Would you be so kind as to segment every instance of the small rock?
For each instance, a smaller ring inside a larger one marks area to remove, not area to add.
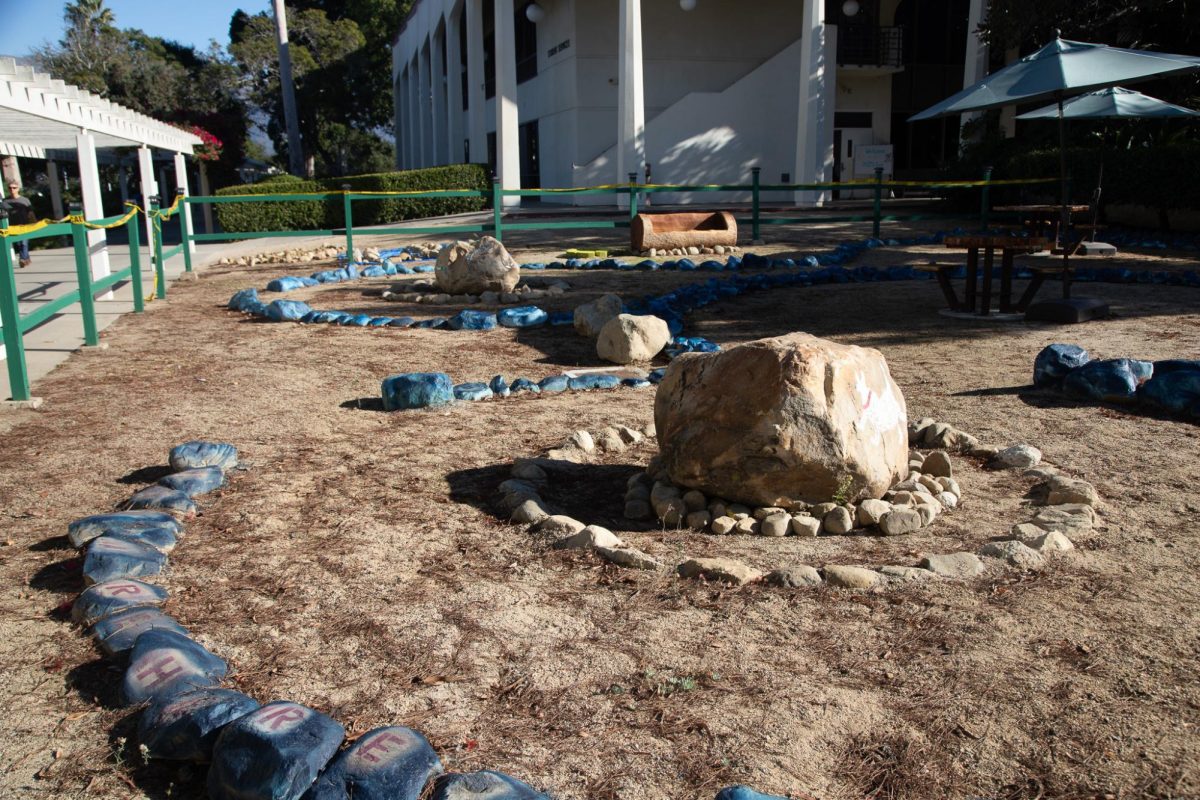
[[[828,513],[839,507],[837,503],[829,502],[816,504],[810,508],[810,513],[815,517],[822,520]]]
[[[935,498],[945,509],[952,509],[956,507],[958,503],[958,499],[952,492],[945,491],[935,495]]]
[[[588,525],[579,532],[560,540],[552,546],[556,549],[589,549],[597,547],[608,547],[617,548],[625,546],[623,541],[609,530],[600,526]]]
[[[701,510],[688,513],[685,518],[686,527],[696,530],[706,530],[712,520],[711,514],[706,510]]]
[[[937,450],[929,454],[925,459],[922,465],[922,472],[935,477],[953,477],[953,472],[952,463],[947,453],[941,450]]]
[[[517,479],[524,480],[536,485],[542,485],[546,482],[547,478],[546,472],[540,467],[535,464],[526,462],[515,465],[511,472],[512,477]]]
[[[1065,504],[1057,506],[1048,506],[1039,510],[1035,517],[1029,522],[1045,531],[1057,530],[1069,536],[1076,536],[1085,534],[1091,531],[1096,519],[1096,515],[1091,506],[1079,504]]]
[[[968,449],[967,454],[973,457],[985,459],[990,459],[994,457],[1000,452],[1000,448],[993,446],[977,446]]]
[[[906,508],[895,508],[882,516],[878,524],[884,534],[890,536],[908,534],[920,530],[924,525],[922,516],[917,510]]]
[[[779,507],[761,507],[754,509],[751,515],[752,517],[760,522],[770,516],[782,513],[786,513],[784,509]]]
[[[1019,444],[999,451],[992,460],[995,466],[1006,469],[1027,469],[1035,466],[1040,462],[1042,455],[1040,450],[1029,445]]]
[[[539,523],[536,528],[536,532],[552,536],[568,536],[581,532],[586,526],[582,522],[565,515],[551,515]]]
[[[761,572],[735,560],[723,558],[698,558],[687,560],[678,566],[677,571],[680,576],[686,578],[695,578],[699,577],[712,581],[721,581],[740,586],[750,582],[759,580],[762,576]]]
[[[725,516],[719,516],[712,520],[711,527],[712,533],[719,535],[725,535],[730,534],[735,528],[738,522],[731,517]]]
[[[923,489],[932,496],[934,496],[942,491],[942,487],[938,483],[935,477],[928,475],[921,475],[918,479],[918,491]]]
[[[644,438],[642,433],[627,426],[617,424],[614,428],[625,443],[632,445],[640,443]]]
[[[805,537],[815,537],[819,535],[821,526],[821,521],[809,515],[796,515],[791,518],[791,530],[794,535]]]
[[[594,451],[595,447],[595,443],[593,438],[589,432],[585,430],[578,430],[568,438],[567,443],[585,453],[590,453]]]
[[[647,500],[643,499],[632,499],[626,501],[623,514],[625,518],[633,520],[645,520],[652,519],[654,515],[653,509]]]
[[[1099,504],[1099,497],[1095,488],[1088,482],[1056,475],[1049,479],[1049,491],[1045,505],[1084,504],[1090,506],[1095,506]]]
[[[853,528],[853,518],[850,512],[847,508],[839,506],[830,511],[823,517],[822,524],[824,530],[827,534],[836,535],[843,535],[849,533]]]
[[[942,490],[953,494],[956,498],[961,499],[962,493],[958,483],[955,479],[947,477],[941,477],[936,480]]]
[[[913,582],[920,582],[934,578],[936,574],[929,570],[917,567],[901,566],[883,566],[878,571],[890,582],[898,583]]]
[[[1053,466],[1044,464],[1034,468],[1027,469],[1022,473],[1022,477],[1045,481],[1059,474],[1059,469]]]
[[[830,586],[842,588],[859,589],[868,589],[877,585],[881,579],[880,574],[871,570],[859,567],[842,565],[827,565],[823,571],[824,579]]]
[[[926,456],[918,450],[914,449],[910,449],[908,453],[908,458],[909,462],[917,461],[918,462],[923,462]]]
[[[862,527],[867,527],[877,525],[885,514],[892,510],[892,505],[886,501],[875,499],[867,499],[859,503],[856,514],[858,524]]]
[[[786,536],[789,531],[791,524],[791,518],[788,514],[780,512],[768,516],[759,523],[759,531],[761,535],[771,537],[781,537]]]
[[[929,556],[922,559],[918,565],[942,577],[955,578],[970,578],[983,573],[985,569],[983,562],[974,553],[964,552],[944,554]]]
[[[520,503],[513,511],[510,517],[510,521],[521,524],[536,524],[546,519],[550,516],[548,511],[540,499],[530,498]]]
[[[595,551],[605,559],[620,566],[646,570],[656,570],[662,566],[660,562],[649,555],[635,548],[629,547],[610,547],[596,546]]]
[[[924,527],[930,526],[942,510],[942,506],[932,498],[928,502],[923,502],[918,504],[915,509],[920,516]]]
[[[800,565],[791,567],[780,568],[767,573],[764,578],[764,582],[770,585],[782,588],[801,588],[821,585],[822,579],[817,569],[807,565]]]
[[[688,512],[695,512],[705,510],[707,506],[707,499],[702,492],[695,490],[689,490],[682,495],[683,502]]]
[[[714,500],[709,503],[707,509],[714,519],[720,517],[727,516],[728,504],[720,500]]]
[[[614,428],[609,427],[601,430],[595,439],[596,446],[603,452],[619,453],[627,450],[627,445]]]
[[[739,534],[748,535],[758,534],[760,523],[749,516],[738,521],[735,527],[735,532]]]
[[[1041,566],[1044,562],[1044,556],[1040,553],[1021,542],[1016,540],[1007,540],[996,542],[989,542],[980,549],[980,555],[997,558],[1012,566],[1023,569],[1031,569]]]
[[[1066,552],[1074,549],[1073,543],[1064,535],[1058,531],[1049,531],[1027,539],[1022,539],[1023,543],[1033,550],[1042,553]]]
[[[905,491],[897,491],[891,494],[890,502],[895,506],[913,506],[917,502],[913,492]]]

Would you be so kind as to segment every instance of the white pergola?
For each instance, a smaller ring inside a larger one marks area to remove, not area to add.
[[[96,148],[137,147],[143,207],[148,208],[149,198],[157,194],[151,147],[173,151],[177,185],[188,193],[185,157],[203,142],[197,136],[134,111],[17,63],[13,58],[0,58],[0,156],[4,156],[5,177],[20,180],[15,157],[47,160],[55,150],[74,150],[77,154],[84,216],[93,220],[104,216]],[[98,278],[110,274],[104,231],[89,231],[89,248],[93,276]],[[61,196],[53,160],[49,160],[47,171],[52,198],[57,199],[56,213],[61,213]],[[182,222],[190,233],[193,228],[189,206],[183,206]],[[152,241],[147,218],[147,242]]]

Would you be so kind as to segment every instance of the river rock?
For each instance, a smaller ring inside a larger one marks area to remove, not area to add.
[[[606,324],[622,313],[623,303],[619,295],[611,294],[606,294],[591,302],[580,305],[574,311],[574,328],[580,335],[588,337],[598,337]]]
[[[791,517],[787,513],[782,512],[771,514],[762,519],[759,525],[759,531],[761,535],[771,537],[781,537],[785,536],[789,533],[791,526]]]
[[[518,524],[536,524],[549,517],[549,511],[540,499],[531,497],[522,501],[512,512],[510,516],[511,521]]]
[[[886,501],[869,498],[859,503],[856,512],[858,526],[867,527],[878,525],[884,515],[892,510],[892,505]]]
[[[823,581],[817,569],[807,565],[799,565],[781,568],[768,572],[764,577],[764,582],[770,585],[782,588],[801,588],[821,585]]]
[[[418,800],[428,781],[443,771],[442,765],[434,750],[422,734],[409,728],[395,726],[374,729],[360,737],[353,746],[341,753],[320,776],[303,800]]]
[[[129,609],[161,606],[168,598],[168,593],[165,589],[132,579],[116,579],[92,585],[83,591],[75,601],[72,607],[72,618],[77,624],[88,627],[109,616]]]
[[[599,546],[594,547],[594,551],[606,560],[621,566],[638,569],[649,570],[656,570],[662,566],[658,560],[640,550],[626,545],[617,547]]]
[[[854,523],[853,518],[849,510],[841,505],[826,514],[822,520],[822,527],[825,533],[832,535],[843,535],[849,533],[853,528]]]
[[[857,589],[868,589],[878,585],[881,580],[880,574],[872,570],[859,567],[842,565],[827,565],[823,571],[824,578],[827,584],[833,587]]]
[[[1065,504],[1056,506],[1048,506],[1039,510],[1029,522],[1045,531],[1056,530],[1070,536],[1077,536],[1089,533],[1096,522],[1096,516],[1091,506],[1080,504]]]
[[[713,519],[711,523],[711,532],[717,535],[726,535],[732,533],[737,525],[737,521],[731,517],[727,516],[720,516]]]
[[[551,515],[539,523],[535,529],[538,533],[556,537],[569,536],[580,532],[586,527],[584,523],[565,515]]]
[[[259,708],[259,702],[237,691],[218,688],[205,688],[166,697],[151,703],[141,716],[138,726],[138,740],[150,758],[206,763],[211,760],[212,751],[220,731],[231,722]]]
[[[881,516],[879,523],[880,530],[887,536],[903,535],[913,533],[925,526],[922,515],[917,509],[905,508],[894,508]]]
[[[711,514],[706,510],[692,511],[686,515],[685,520],[686,527],[696,530],[704,530],[709,526],[712,520]]]
[[[438,254],[435,270],[437,286],[444,292],[452,294],[481,294],[486,291],[511,292],[516,288],[520,278],[520,267],[500,242],[490,236],[483,236],[476,246],[460,241],[442,249]]]
[[[804,537],[814,537],[818,536],[821,530],[821,521],[811,515],[792,515],[790,525],[793,535]]]
[[[700,577],[710,581],[720,581],[740,586],[753,581],[759,580],[762,576],[761,572],[735,560],[724,558],[693,558],[685,561],[677,567],[677,571],[680,576],[686,578],[695,578]]]
[[[566,537],[556,542],[553,548],[560,549],[591,549],[597,547],[624,547],[624,542],[609,530],[598,525],[588,525],[579,532]]]
[[[130,650],[142,634],[150,630],[167,630],[186,636],[188,631],[175,620],[158,609],[150,607],[140,607],[119,612],[104,618],[95,623],[89,631],[102,651],[109,656],[117,656]]]
[[[1033,550],[1043,554],[1049,553],[1066,552],[1074,549],[1073,542],[1060,532],[1055,530],[1040,533],[1027,538],[1022,538],[1023,543]]]
[[[155,484],[139,490],[126,501],[125,508],[132,510],[160,510],[172,513],[184,519],[194,517],[196,513],[196,505],[188,495],[183,492]]]
[[[187,691],[214,686],[228,671],[226,663],[187,636],[171,630],[152,629],[140,635],[134,645],[121,687],[121,699],[126,706],[173,696]]]
[[[922,582],[936,577],[934,573],[926,569],[917,567],[888,565],[880,567],[878,571],[888,582],[899,583]]]
[[[1054,475],[1049,478],[1046,505],[1079,504],[1094,506],[1099,505],[1099,496],[1093,485],[1083,480],[1069,478],[1061,475]]]
[[[438,781],[432,796],[431,800],[552,800],[549,796],[539,792],[532,787],[505,774],[493,771],[481,771],[472,773],[448,775]]]
[[[597,355],[604,360],[619,364],[629,364],[650,361],[671,341],[671,335],[666,322],[658,317],[651,315],[637,316],[629,314],[620,314],[605,323],[599,333],[597,341]]]
[[[174,516],[166,512],[149,510],[137,510],[88,516],[68,523],[68,538],[72,547],[81,548],[89,541],[107,534],[126,534],[148,529],[165,528],[178,535],[182,532],[182,526]]]
[[[454,399],[454,385],[449,375],[442,373],[405,373],[388,377],[382,383],[381,391],[384,410],[390,411],[449,405]]]
[[[937,450],[930,453],[924,460],[920,471],[935,478],[940,477],[952,477],[953,473],[952,463],[947,453],[941,450]]]
[[[1035,466],[1040,462],[1042,455],[1040,450],[1029,445],[1021,444],[1002,449],[992,459],[992,465],[1006,469],[1027,469]]]
[[[1045,556],[1018,540],[1004,540],[1006,541],[988,542],[979,551],[980,555],[999,559],[1012,566],[1024,569],[1031,569],[1041,566]]]
[[[228,472],[238,465],[238,453],[234,446],[227,443],[211,442],[194,440],[176,446],[170,451],[168,461],[172,470],[177,472],[182,470],[213,466]]]
[[[983,573],[985,568],[983,563],[974,553],[966,552],[955,552],[957,553],[942,554],[927,556],[920,561],[919,566],[932,572],[942,577],[955,578],[971,578]]]
[[[108,535],[92,540],[88,547],[82,569],[84,583],[88,586],[116,579],[158,575],[167,565],[167,555],[150,545],[128,540],[114,535]]]
[[[718,353],[685,353],[676,358],[667,370],[656,397],[655,420],[663,461],[674,483],[756,506],[784,506],[827,501],[836,494],[851,500],[878,497],[907,473],[907,428],[905,402],[879,351],[839,344],[801,333],[752,342]]]

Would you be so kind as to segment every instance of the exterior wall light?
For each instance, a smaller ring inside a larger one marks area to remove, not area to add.
[[[530,22],[537,24],[543,21],[546,15],[545,9],[536,2],[528,4],[525,10],[525,15]]]
[[[845,17],[853,17],[857,15],[860,9],[860,3],[856,0],[846,0],[842,5],[842,12]]]
[[[685,11],[691,11],[695,9],[697,5],[697,0],[680,0],[679,4],[681,9]]]

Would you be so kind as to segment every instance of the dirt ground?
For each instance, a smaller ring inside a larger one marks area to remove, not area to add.
[[[1094,483],[1106,500],[1098,527],[1072,554],[1033,574],[996,568],[970,582],[939,582],[873,592],[724,588],[606,566],[589,556],[551,552],[544,541],[498,518],[493,492],[513,459],[555,446],[576,429],[651,422],[654,391],[623,390],[497,400],[428,412],[381,413],[377,401],[380,379],[401,371],[447,371],[457,381],[543,376],[598,363],[590,345],[565,328],[477,333],[255,323],[222,308],[231,293],[304,267],[213,267],[141,316],[126,315],[106,333],[107,353],[74,357],[35,387],[45,407],[0,416],[0,662],[6,723],[0,733],[0,797],[203,797],[203,769],[140,759],[131,715],[114,704],[119,674],[65,618],[80,575],[63,533],[71,519],[109,509],[160,473],[170,446],[195,437],[234,442],[247,468],[208,498],[171,558],[168,611],[236,670],[230,684],[263,701],[288,698],[334,714],[354,736],[380,724],[407,724],[427,734],[449,770],[501,769],[562,798],[710,798],[723,786],[740,781],[775,794],[823,798],[1200,797],[1200,591],[1197,587],[1200,428],[1189,423],[1074,403],[1030,390],[1033,355],[1051,341],[1078,342],[1098,357],[1194,358],[1200,355],[1200,291],[1173,287],[1086,285],[1077,292],[1111,301],[1115,317],[1073,328],[966,321],[938,316],[942,298],[933,281],[786,289],[722,301],[689,318],[687,330],[727,345],[797,330],[882,350],[913,415],[948,421],[991,444],[1031,443],[1054,465]],[[660,531],[620,519],[623,482],[654,453],[642,446],[557,481],[546,498],[584,521],[602,524],[671,564],[686,556],[726,554],[761,568],[803,563],[915,564],[922,555],[977,547],[1028,516],[1023,497],[1033,481],[957,460],[965,503],[918,536],[767,540]],[[637,295],[710,276],[603,272],[535,273],[568,281],[572,293],[543,307],[563,311],[606,290]],[[382,279],[291,294],[322,308],[430,316],[454,309],[391,303],[373,295],[396,281]],[[863,230],[775,231],[772,250],[806,253]],[[872,250],[858,264],[910,263],[947,256],[943,248]],[[1198,267],[1184,252],[1123,255],[1130,266]],[[528,234],[509,241],[520,261],[555,254]]]

